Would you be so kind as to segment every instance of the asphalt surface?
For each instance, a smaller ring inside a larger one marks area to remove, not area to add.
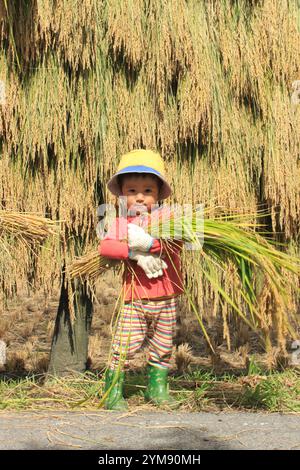
[[[300,450],[300,414],[271,414],[238,412],[202,413],[155,412],[135,411],[127,414],[116,412],[103,411],[85,412],[8,412],[0,411],[0,450],[36,450],[40,449],[97,450],[129,449],[142,450],[223,450],[227,449]]]

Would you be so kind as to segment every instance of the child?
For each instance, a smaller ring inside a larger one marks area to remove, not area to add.
[[[164,164],[160,155],[152,151],[139,149],[122,156],[117,172],[108,183],[108,188],[115,196],[126,196],[127,218],[118,217],[105,238],[100,242],[99,251],[101,255],[108,258],[125,260],[126,266],[124,274],[124,304],[121,311],[113,341],[113,354],[110,366],[106,373],[105,384],[106,399],[105,408],[113,410],[127,410],[127,404],[123,396],[124,370],[128,367],[129,359],[146,343],[149,347],[148,372],[148,384],[145,394],[146,400],[158,405],[163,404],[175,404],[168,392],[167,378],[172,350],[172,341],[176,327],[177,298],[183,291],[180,258],[181,242],[174,242],[170,245],[152,237],[140,226],[149,215],[152,207],[160,200],[167,198],[171,193],[171,189],[164,177]],[[126,350],[126,358],[123,365],[123,355]]]

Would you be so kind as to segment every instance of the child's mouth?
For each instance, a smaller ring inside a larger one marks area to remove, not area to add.
[[[139,204],[133,204],[128,210],[128,215],[134,215],[132,216],[140,215],[146,212],[147,212],[147,206]]]

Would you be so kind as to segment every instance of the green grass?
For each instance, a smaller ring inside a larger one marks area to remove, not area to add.
[[[238,410],[252,409],[257,411],[262,410],[270,412],[300,412],[300,371],[290,369],[283,372],[264,372],[254,361],[250,361],[249,370],[243,376],[228,372],[220,375],[199,368],[183,375],[170,375],[169,382],[170,392],[179,403],[179,411],[204,411],[233,409]],[[60,409],[71,410],[98,410],[103,388],[102,375],[91,372],[87,372],[76,377],[60,378],[50,378],[45,384],[42,376],[29,376],[25,378],[0,380],[0,410],[56,410]],[[126,374],[125,396],[128,401],[130,408],[145,406],[143,394],[147,382],[145,369],[138,372]]]
[[[300,374],[290,371],[283,373],[274,373],[264,378],[254,387],[248,387],[241,398],[241,406],[253,409],[263,409],[271,412],[286,411],[300,412]]]
[[[249,368],[246,374],[237,376],[237,375],[226,373],[219,376],[201,370],[187,375],[182,378],[174,378],[170,383],[171,388],[179,388],[182,401],[182,407],[195,411],[200,408],[205,410],[205,408],[217,407],[222,409],[227,408],[261,410],[272,412],[300,412],[300,371],[290,369],[283,372],[264,372],[262,368],[253,361],[250,361]],[[184,398],[188,384],[191,388],[195,385],[193,392]]]

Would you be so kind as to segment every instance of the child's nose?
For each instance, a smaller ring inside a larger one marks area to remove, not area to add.
[[[138,193],[136,196],[136,201],[138,202],[142,202],[144,201],[144,197],[143,193]]]

